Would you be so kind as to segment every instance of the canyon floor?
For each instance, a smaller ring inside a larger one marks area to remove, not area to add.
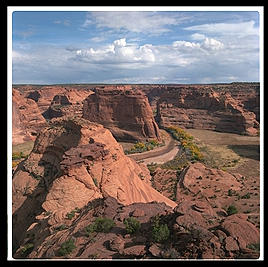
[[[218,168],[233,174],[240,173],[243,178],[243,187],[239,194],[239,196],[234,194],[227,197],[229,203],[236,206],[239,212],[247,214],[249,216],[249,220],[259,227],[260,223],[260,138],[256,136],[245,136],[236,134],[211,131],[207,130],[191,129],[186,130],[192,135],[193,135],[205,158],[205,165],[214,168]]]

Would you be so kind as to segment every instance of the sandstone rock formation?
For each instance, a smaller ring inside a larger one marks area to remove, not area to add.
[[[171,87],[166,89],[164,93],[161,96],[157,103],[157,115],[156,119],[163,128],[170,125],[176,125],[180,127],[212,130],[235,133],[253,135],[257,134],[259,126],[254,113],[245,109],[243,104],[235,100],[230,93],[222,93],[216,92],[209,88],[183,87],[175,88]]]
[[[83,106],[83,102],[86,97],[92,93],[91,91],[84,90],[66,89],[66,91],[61,94],[56,94],[53,98],[51,102],[49,107],[47,109],[43,114],[43,115],[46,119],[50,119],[65,116],[71,116],[82,117]]]
[[[26,160],[20,163],[13,176],[13,241],[16,248],[24,237],[24,233],[34,221],[36,216],[42,213],[51,215],[48,222],[51,226],[60,222],[75,208],[82,208],[90,201],[107,196],[114,197],[120,203],[126,205],[137,202],[148,202],[152,201],[163,202],[172,207],[177,206],[174,202],[163,196],[150,186],[150,172],[125,155],[122,148],[113,137],[109,130],[100,125],[81,118],[65,118],[59,119],[53,119],[50,126],[41,131],[36,140],[32,151]]]
[[[37,104],[41,112],[42,113],[43,113],[47,110],[51,103],[51,102],[55,95],[60,94],[62,94],[66,92],[66,90],[64,87],[58,86],[41,86],[43,87],[33,90],[28,90],[24,93],[26,98],[33,99]]]
[[[103,88],[96,88],[94,94],[92,94],[85,100],[83,110],[83,118],[87,119],[91,121],[100,123],[110,130],[117,140],[124,141],[143,141],[147,139],[156,139],[160,141],[160,136],[158,126],[154,119],[152,111],[147,98],[140,90],[134,90],[124,87],[105,87]]]
[[[259,252],[248,246],[259,242],[259,232],[254,225],[247,221],[247,215],[237,214],[226,217],[222,216],[217,216],[212,207],[207,202],[201,201],[192,202],[184,201],[173,209],[163,203],[152,202],[148,203],[134,203],[126,206],[119,203],[114,198],[106,197],[89,202],[89,203],[81,209],[76,211],[71,219],[65,219],[62,223],[51,226],[48,222],[51,215],[38,216],[37,220],[27,231],[27,236],[14,254],[15,258],[90,259],[212,259],[255,259],[259,258]],[[115,223],[108,231],[88,231],[88,227],[96,222],[98,218],[108,218]],[[130,218],[140,222],[140,228],[131,235],[127,233],[124,220]],[[159,228],[155,228],[154,223],[157,219],[159,225],[166,225],[168,231],[164,232],[159,231],[158,236],[169,238],[157,242],[152,232]]]
[[[22,96],[19,91],[13,89],[12,96],[12,143],[15,144],[22,143],[26,141],[33,140],[35,139],[38,132],[41,128],[47,125],[46,121],[43,117],[36,103],[31,99],[27,99]]]

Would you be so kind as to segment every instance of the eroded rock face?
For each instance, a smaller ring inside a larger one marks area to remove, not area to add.
[[[178,179],[177,190],[177,200],[181,199],[185,195],[181,191],[185,190],[194,195],[201,195],[211,200],[216,199],[220,200],[222,195],[227,195],[229,190],[238,191],[242,188],[242,184],[237,181],[236,177],[227,172],[225,172],[219,169],[208,168],[201,163],[194,163],[184,169],[181,173]]]
[[[43,116],[48,119],[56,118],[66,116],[71,116],[82,117],[83,103],[84,99],[93,92],[86,90],[84,90],[66,89],[62,94],[56,94],[53,98],[49,106],[45,112],[43,112]]]
[[[148,203],[135,203],[125,206],[109,196],[91,201],[81,209],[77,210],[71,219],[66,219],[60,223],[51,226],[48,222],[51,215],[40,215],[27,231],[26,238],[22,241],[21,245],[14,254],[14,258],[43,258],[98,259],[197,259],[217,259],[258,258],[260,254],[252,249],[246,248],[247,244],[259,243],[259,233],[253,224],[247,222],[246,217],[242,214],[233,215],[228,217],[219,217],[206,211],[209,204],[204,201],[191,202],[183,201],[173,209],[163,203],[152,202]],[[98,218],[108,218],[115,223],[107,232],[87,232],[87,227],[95,223]],[[159,236],[168,236],[165,242],[158,242],[152,236],[155,220],[158,220],[159,225],[166,225],[168,233],[159,232]],[[124,223],[125,218],[132,218],[140,222],[140,228],[131,235],[127,233]],[[64,244],[71,241],[73,246],[62,255],[60,251]],[[192,208],[198,206],[205,209],[197,211]],[[215,221],[214,227],[210,224],[211,220]],[[31,244],[29,251],[24,249]]]
[[[137,141],[149,139],[155,139],[160,141],[160,136],[158,126],[154,119],[152,111],[147,98],[141,91],[123,87],[107,87],[103,88],[96,88],[95,93],[90,95],[84,102],[83,111],[83,118],[100,123],[110,130],[117,140],[124,141]]]
[[[135,161],[125,156],[122,148],[115,140],[110,132],[101,125],[81,118],[63,118],[52,120],[52,124],[41,132],[36,139],[34,147],[28,158],[20,164],[14,174],[13,181],[13,237],[15,246],[19,244],[24,232],[34,220],[35,216],[45,211],[51,215],[48,222],[51,225],[62,221],[68,213],[77,208],[82,208],[90,201],[107,196],[117,199],[119,203],[126,205],[137,202],[148,202],[153,201],[164,202],[171,207],[177,206],[174,202],[163,196],[149,185],[150,174],[144,167],[140,167]]]
[[[161,126],[166,127],[171,125],[175,125],[186,128],[204,129],[252,135],[257,135],[259,124],[254,113],[244,108],[244,103],[234,99],[229,92],[214,92],[211,88],[185,87],[171,87],[165,89],[157,103],[157,120]]]
[[[26,141],[33,140],[35,139],[37,134],[39,130],[47,125],[46,121],[43,117],[35,101],[31,99],[24,98],[22,94],[18,90],[13,89],[12,96],[12,143],[15,144],[22,143]]]

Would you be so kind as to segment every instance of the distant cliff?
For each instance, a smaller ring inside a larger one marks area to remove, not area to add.
[[[83,118],[102,124],[111,131],[117,140],[126,141],[139,141],[149,139],[156,139],[160,141],[160,136],[158,126],[154,119],[152,110],[145,94],[139,90],[133,90],[127,87],[116,87],[95,88],[95,93],[90,95],[85,99],[83,109]]]

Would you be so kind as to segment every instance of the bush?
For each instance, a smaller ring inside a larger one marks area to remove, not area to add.
[[[75,216],[75,211],[72,211],[66,215],[66,218],[70,220]]]
[[[161,143],[160,143],[156,140],[152,140],[150,141],[145,143],[139,142],[138,142],[131,147],[130,150],[126,150],[125,153],[128,154],[137,153],[141,153],[147,151],[149,151],[161,145]]]
[[[179,141],[182,147],[185,151],[187,153],[189,153],[189,157],[190,155],[192,161],[199,161],[203,159],[203,156],[199,149],[199,147],[194,143],[193,142],[193,136],[192,136],[182,129],[178,127],[174,126],[171,126],[165,129],[172,134],[173,138]]]
[[[23,257],[27,257],[32,251],[34,247],[35,246],[31,243],[27,243],[24,247],[23,246],[20,252],[21,256]]]
[[[106,218],[98,217],[92,224],[88,225],[85,229],[86,233],[89,234],[93,232],[104,232],[106,233],[110,231],[112,227],[116,226],[115,225],[115,222],[111,219],[110,218]]]
[[[228,192],[228,196],[232,196],[233,194],[233,193],[232,189],[229,189]]]
[[[26,155],[23,154],[23,152],[15,152],[13,153],[12,154],[12,160],[18,160],[24,158],[26,158]]]
[[[249,199],[250,197],[250,193],[248,191],[248,193],[242,196],[241,195],[241,199]]]
[[[232,205],[230,205],[227,210],[227,214],[230,215],[238,213],[238,211],[236,207]]]
[[[73,239],[69,239],[69,240],[63,243],[62,244],[59,250],[58,251],[58,255],[60,256],[64,256],[70,254],[76,247],[74,243],[74,240]]]
[[[140,227],[140,222],[136,219],[132,217],[130,217],[126,219],[125,218],[123,223],[125,224],[127,233],[130,234],[132,234],[138,231]]]
[[[253,244],[249,244],[248,243],[247,248],[251,249],[255,251],[260,251],[260,244],[258,243],[251,243]]]
[[[167,224],[162,224],[161,225],[160,220],[158,216],[154,219],[152,226],[152,237],[155,242],[157,242],[161,243],[165,241],[169,238],[170,232],[168,227]]]

